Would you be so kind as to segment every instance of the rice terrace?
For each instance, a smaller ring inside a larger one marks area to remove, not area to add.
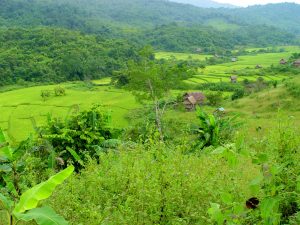
[[[300,223],[300,2],[287,3],[270,0],[263,2],[254,0],[237,3],[237,1],[185,0],[5,0],[0,2],[0,225],[98,225],[102,224],[221,225],[296,225]]]

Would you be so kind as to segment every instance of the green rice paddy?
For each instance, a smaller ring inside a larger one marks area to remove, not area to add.
[[[54,86],[43,86],[33,87],[0,93],[0,126],[11,140],[18,142],[27,138],[30,133],[34,134],[34,125],[41,126],[45,123],[49,114],[55,117],[62,117],[64,118],[74,110],[78,108],[82,110],[90,107],[94,104],[100,104],[110,110],[113,118],[113,126],[118,127],[126,127],[127,123],[125,116],[129,110],[139,107],[133,95],[126,91],[105,86],[101,86],[88,90],[82,89],[77,87],[77,83],[68,83],[66,84],[60,85],[66,88],[66,95],[64,96],[55,97],[54,95],[45,101],[40,97],[41,90],[53,90]]]
[[[126,116],[130,110],[140,107],[133,95],[129,92],[110,86],[110,77],[92,82],[97,85],[93,87],[88,87],[82,82],[65,83],[60,85],[66,89],[66,96],[55,97],[53,93],[45,102],[40,95],[42,90],[53,90],[57,85],[39,86],[7,91],[0,93],[0,128],[4,130],[5,134],[12,142],[18,142],[27,138],[29,134],[34,134],[34,127],[44,125],[49,114],[54,117],[66,117],[75,110],[83,110],[88,108],[95,104],[100,104],[110,110],[113,120],[112,125],[116,127],[126,127],[128,123]],[[249,80],[256,80],[259,76],[259,70],[254,67],[258,64],[264,67],[278,64],[280,59],[284,58],[288,59],[293,52],[300,51],[300,47],[287,47],[286,51],[281,53],[269,53],[253,55],[240,56],[237,62],[227,63],[207,67],[203,70],[199,69],[199,73],[185,82],[196,84],[208,82],[212,82],[229,81],[229,77],[236,71],[246,70],[253,71],[258,71],[258,75],[239,77],[240,80],[247,78]],[[169,58],[173,56],[178,59],[187,59],[191,57],[195,59],[203,60],[212,56],[195,54],[177,53],[160,52],[156,54],[156,58]],[[264,79],[269,80],[281,80],[287,76],[281,75],[264,75]],[[179,94],[175,91],[173,92]]]
[[[300,51],[300,46],[279,46],[278,49],[285,49],[285,52],[273,53],[264,53],[252,55],[247,55],[238,57],[238,61],[209,66],[204,69],[199,69],[199,74],[195,75],[194,77],[187,80],[184,82],[191,84],[195,84],[211,82],[230,81],[230,76],[234,75],[236,72],[243,71],[246,75],[240,75],[239,76],[238,80],[242,80],[247,79],[251,81],[255,80],[259,77],[263,77],[266,81],[277,80],[282,80],[288,76],[282,75],[260,75],[260,69],[255,68],[258,64],[263,68],[268,67],[272,65],[278,65],[281,58],[288,59],[292,53]],[[195,54],[177,53],[159,52],[156,54],[156,58],[164,58],[168,59],[174,57],[177,59],[187,59],[191,58],[194,59],[203,60],[213,56],[207,55]],[[262,49],[268,49],[266,48],[252,48],[246,50],[251,51],[256,51]],[[247,72],[248,73],[253,75],[247,75]]]

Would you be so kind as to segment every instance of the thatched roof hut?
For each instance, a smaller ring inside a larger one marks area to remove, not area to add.
[[[293,64],[294,66],[299,67],[300,67],[300,59],[296,60]]]
[[[200,92],[194,92],[190,93],[185,93],[183,96],[183,103],[186,109],[190,111],[196,109],[194,108],[198,105],[204,104],[205,98],[206,98],[204,94]]]
[[[231,76],[230,79],[231,83],[237,83],[237,81],[238,77],[235,75]]]
[[[279,64],[283,65],[287,64],[287,61],[285,59],[281,59],[279,62]]]

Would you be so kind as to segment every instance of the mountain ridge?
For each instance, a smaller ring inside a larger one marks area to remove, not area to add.
[[[206,8],[237,8],[237,6],[231,4],[221,3],[215,1],[207,0],[170,0],[168,1],[179,3],[192,5],[197,7]]]

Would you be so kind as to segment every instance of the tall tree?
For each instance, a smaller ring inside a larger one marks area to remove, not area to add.
[[[192,75],[195,70],[193,68],[189,68],[186,63],[181,63],[161,61],[157,61],[153,59],[153,54],[150,47],[146,47],[140,52],[141,58],[137,62],[131,61],[127,64],[127,69],[123,71],[122,76],[127,78],[128,82],[126,88],[132,92],[139,100],[145,103],[150,102],[152,103],[155,113],[155,120],[157,129],[160,135],[160,138],[163,142],[164,136],[163,138],[162,120],[168,101],[164,101],[162,105],[160,101],[162,99],[167,99],[170,93],[170,90],[176,88],[180,84],[182,80],[186,79]]]

